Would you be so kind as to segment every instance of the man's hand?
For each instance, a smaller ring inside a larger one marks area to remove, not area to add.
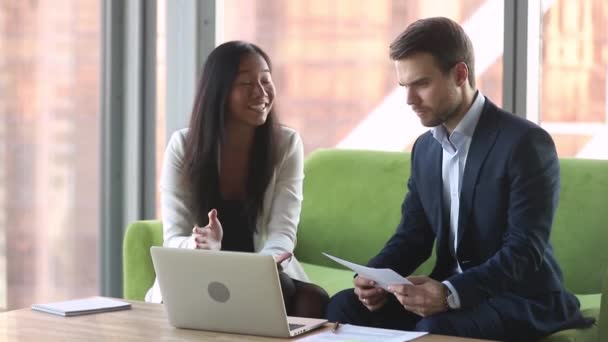
[[[370,311],[375,311],[379,309],[386,303],[387,299],[387,292],[381,288],[377,287],[375,282],[369,279],[358,276],[356,276],[353,281],[355,287],[354,291],[363,305]]]
[[[215,250],[217,251],[221,250],[221,244],[223,236],[223,231],[221,223],[217,217],[217,213],[216,209],[212,209],[208,214],[209,220],[209,224],[202,228],[195,226],[192,231],[192,236],[195,242],[195,248],[200,249]]]
[[[405,309],[414,313],[420,316],[425,317],[448,310],[447,301],[446,301],[448,293],[447,287],[443,284],[426,276],[411,276],[407,278],[413,285],[406,284],[389,286],[389,291],[392,292]]]

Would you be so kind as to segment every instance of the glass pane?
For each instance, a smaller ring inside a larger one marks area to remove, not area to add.
[[[10,0],[0,2],[0,305],[4,310],[28,306],[35,302],[52,301],[98,294],[99,171],[100,129],[99,105],[100,41],[100,5],[98,1],[66,0],[47,0],[31,1]]]
[[[224,0],[223,41],[241,39],[256,43],[268,52],[274,63],[274,78],[277,89],[277,103],[279,116],[282,122],[297,129],[302,135],[307,153],[322,147],[333,147],[390,150],[410,150],[415,139],[426,130],[406,104],[404,92],[399,92],[393,64],[388,57],[388,47],[391,41],[412,22],[419,18],[433,16],[447,16],[461,23],[471,38],[476,49],[476,70],[478,87],[498,105],[502,105],[503,1],[460,0],[456,1],[432,0],[376,0],[362,1],[340,0],[295,0],[285,1],[263,0]]]
[[[608,3],[604,0],[584,0],[576,1],[559,0],[555,1],[543,1],[542,40],[540,122],[552,135],[556,143],[559,155],[563,157],[572,157],[602,159],[608,159],[608,105],[607,99],[608,65]]]

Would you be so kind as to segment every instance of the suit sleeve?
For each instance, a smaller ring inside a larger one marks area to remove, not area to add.
[[[526,278],[538,271],[543,262],[545,252],[548,247],[550,231],[558,199],[559,189],[559,163],[554,144],[548,133],[539,128],[531,128],[517,141],[509,157],[507,174],[509,184],[505,231],[501,248],[490,258],[482,264],[455,275],[447,279],[457,290],[463,308],[474,306],[485,300],[515,288],[525,286]],[[488,229],[499,229],[499,227],[488,227]]]
[[[420,199],[416,181],[415,162],[415,145],[412,154],[412,171],[408,183],[408,192],[402,204],[401,209],[402,216],[394,234],[388,241],[382,250],[373,258],[369,261],[368,266],[378,268],[389,268],[404,276],[406,276],[410,274],[431,255],[433,243],[435,236],[430,226]]]

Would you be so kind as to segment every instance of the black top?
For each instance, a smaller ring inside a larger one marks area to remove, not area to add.
[[[248,227],[249,223],[245,211],[245,202],[240,200],[220,200],[217,207],[218,217],[222,225],[223,231],[222,245],[221,250],[229,251],[250,252],[254,252],[253,235],[254,227]]]

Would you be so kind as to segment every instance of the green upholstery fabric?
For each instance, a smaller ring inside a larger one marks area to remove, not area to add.
[[[608,240],[608,181],[608,162],[596,160],[562,159],[560,163],[561,171],[561,184],[560,199],[553,226],[551,239],[556,256],[564,272],[564,281],[567,288],[576,294],[585,294],[600,293],[602,284],[602,277],[608,265],[608,255],[605,251]]]
[[[540,342],[569,342],[592,341],[597,342],[599,329],[596,327],[588,329],[572,329],[564,330],[542,339]],[[594,294],[590,295],[576,295],[581,303],[581,311],[586,316],[599,318],[599,309],[598,305],[601,299],[601,294]]]
[[[606,340],[599,339],[597,326],[587,329],[571,329],[560,331],[542,339],[538,342],[601,342]],[[583,311],[585,315],[597,317],[598,313],[598,309]]]
[[[334,294],[343,289],[344,289],[344,284],[352,283],[353,276],[353,272],[349,270],[341,269],[302,262],[302,265],[306,272],[310,277],[310,281],[314,283],[319,284],[330,294]]]
[[[378,252],[394,231],[400,218],[400,206],[405,194],[410,162],[407,153],[345,150],[318,150],[310,155],[305,162],[304,199],[295,253],[313,282],[325,288],[330,295],[352,286],[353,273],[342,268],[321,254],[326,252],[363,265]],[[563,270],[566,288],[578,295],[583,313],[597,318],[598,323],[593,328],[564,330],[545,338],[541,342],[575,341],[580,342],[608,342],[608,324],[600,324],[600,303],[604,321],[608,315],[608,296],[600,294],[608,294],[608,254],[603,250],[608,244],[608,211],[605,207],[608,202],[608,161],[598,161],[574,159],[561,159],[561,193],[551,237],[556,256]],[[130,225],[127,230],[124,243],[124,294],[127,299],[142,299],[154,280],[154,274],[149,253],[150,245],[162,245],[162,229],[159,221],[140,221]],[[416,271],[416,274],[429,274],[434,263],[434,255]],[[602,291],[602,277],[605,273],[604,286]]]
[[[404,197],[410,165],[409,155],[404,153],[367,151],[337,150],[320,150],[310,155],[305,163],[304,198],[295,254],[299,260],[309,264],[338,267],[336,263],[322,255],[321,251],[344,258],[357,263],[364,264],[379,251],[387,240],[393,233],[400,219],[400,208]],[[429,273],[433,265],[432,259],[421,268],[422,273]],[[331,286],[327,286],[328,293],[332,294]],[[342,289],[353,283],[349,280]],[[324,281],[318,282],[325,287]]]
[[[601,302],[601,309],[599,317],[604,319],[604,323],[602,325],[600,320],[598,320],[599,324],[599,336],[598,341],[603,342],[608,341],[608,272],[606,272],[604,276],[603,283]]]
[[[124,298],[134,300],[143,300],[147,290],[151,287],[154,281],[155,275],[150,253],[150,247],[162,245],[163,241],[162,229],[162,225],[160,221],[138,221],[128,225],[123,242],[123,294]]]

